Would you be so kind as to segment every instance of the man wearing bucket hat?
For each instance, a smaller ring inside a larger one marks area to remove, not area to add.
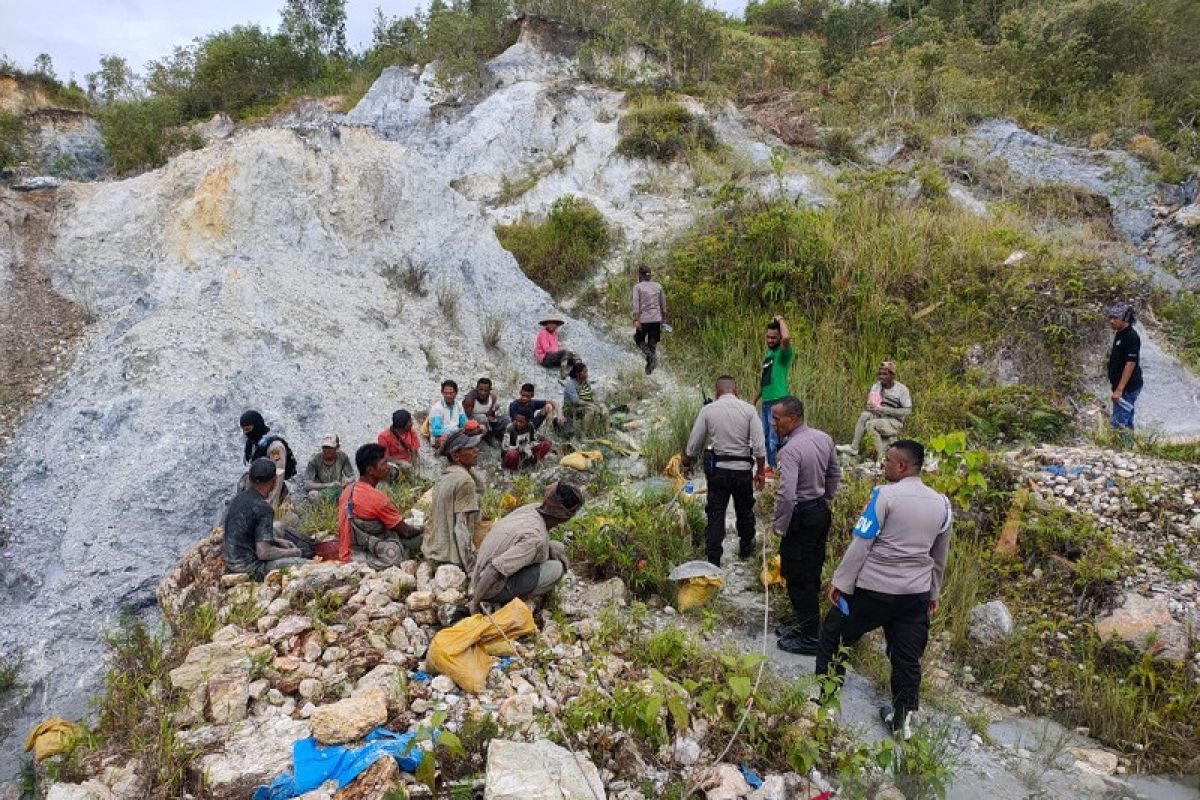
[[[516,509],[495,523],[480,546],[471,577],[470,612],[478,613],[482,602],[503,604],[518,596],[526,601],[546,595],[564,575],[569,566],[562,543],[550,540],[549,530],[575,516],[586,498],[578,488],[562,482],[556,482],[547,486],[542,503],[531,503]]]
[[[447,437],[437,452],[448,461],[433,489],[430,519],[421,548],[425,558],[438,564],[453,563],[468,571],[473,561],[472,540],[479,518],[481,482],[474,469],[478,460],[482,429],[475,420],[470,420],[464,428]]]
[[[888,444],[899,436],[903,428],[905,418],[912,413],[911,394],[906,386],[896,380],[896,364],[891,361],[883,361],[877,370],[877,380],[871,387],[867,396],[866,408],[857,421],[852,442],[848,445],[839,445],[836,451],[858,457],[860,444],[865,433],[869,431],[874,438],[877,456],[880,460],[884,458]]]
[[[1131,431],[1134,427],[1135,403],[1143,387],[1143,379],[1140,361],[1140,337],[1133,325],[1137,318],[1131,304],[1120,302],[1113,305],[1108,312],[1109,323],[1115,333],[1107,364],[1107,372],[1110,384],[1112,405],[1111,426],[1120,431]]]
[[[538,324],[543,328],[536,337],[534,355],[538,364],[547,368],[558,368],[560,372],[560,378],[565,378],[571,365],[576,361],[577,357],[574,353],[563,348],[560,343],[557,333],[558,329],[566,323],[561,319],[553,316],[548,316],[541,319]]]

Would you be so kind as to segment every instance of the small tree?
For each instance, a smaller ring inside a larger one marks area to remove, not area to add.
[[[346,52],[346,19],[345,0],[287,0],[281,13],[283,24],[282,30],[302,51],[314,50],[326,56],[343,57]]]
[[[41,53],[34,59],[33,69],[35,73],[54,81],[57,80],[53,65],[51,56],[46,53]]]
[[[100,70],[86,74],[87,92],[89,98],[107,103],[123,100],[132,100],[138,96],[138,77],[130,68],[124,58],[114,54],[110,54],[100,57]]]

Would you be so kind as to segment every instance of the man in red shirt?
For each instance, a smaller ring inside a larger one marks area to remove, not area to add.
[[[411,413],[403,408],[393,412],[391,426],[378,434],[377,443],[385,448],[385,455],[392,473],[389,479],[394,479],[400,475],[409,473],[414,466],[413,460],[418,454],[421,444],[419,436],[413,428]]]
[[[352,548],[363,556],[374,566],[396,565],[420,551],[422,531],[407,524],[388,496],[376,488],[378,483],[387,479],[391,469],[383,446],[372,442],[359,448],[354,457],[361,477],[344,489],[339,500],[338,519],[339,561],[350,562]]]

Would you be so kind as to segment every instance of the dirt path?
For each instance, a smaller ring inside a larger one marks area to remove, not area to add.
[[[50,224],[57,200],[55,189],[47,189],[20,194],[0,188],[0,376],[0,465],[6,456],[7,447],[20,421],[47,388],[52,386],[68,365],[84,323],[81,310],[54,290],[44,265],[51,246]],[[7,537],[0,530],[0,541]]]

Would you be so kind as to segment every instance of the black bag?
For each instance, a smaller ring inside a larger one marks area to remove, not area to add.
[[[288,528],[284,528],[281,533],[276,535],[276,539],[281,539],[297,547],[301,552],[302,558],[311,559],[316,556],[316,541],[305,535]]]

